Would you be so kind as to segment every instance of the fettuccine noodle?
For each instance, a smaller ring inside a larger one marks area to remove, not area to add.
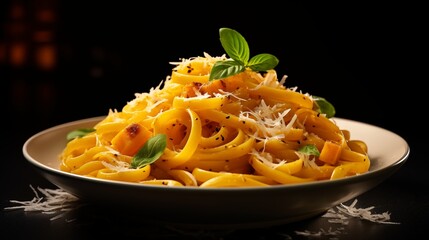
[[[286,76],[279,80],[276,71],[272,70],[262,73],[247,70],[239,74],[219,80],[209,81],[210,69],[217,60],[226,60],[225,56],[213,57],[205,53],[203,57],[184,59],[175,63],[171,75],[148,92],[136,94],[134,99],[126,104],[121,111],[111,110],[105,118],[94,126],[95,131],[70,141],[60,155],[62,171],[97,178],[138,183],[171,186],[216,187],[263,187],[284,184],[306,183],[314,181],[338,179],[368,172],[370,164],[366,142],[351,139],[349,131],[338,127],[334,121],[316,110],[314,100],[311,95],[298,92],[296,88],[285,88]],[[160,158],[154,162],[139,168],[130,168],[132,159],[149,138],[158,134],[167,134],[167,145]],[[316,156],[299,151],[303,146],[314,145],[321,154]]]

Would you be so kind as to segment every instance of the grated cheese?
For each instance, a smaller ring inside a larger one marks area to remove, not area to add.
[[[285,134],[291,129],[297,117],[294,115],[289,123],[286,124],[284,118],[290,110],[289,108],[282,112],[278,112],[281,107],[281,104],[276,104],[271,107],[262,100],[259,105],[260,106],[255,107],[253,111],[241,111],[238,118],[242,121],[249,121],[255,123],[258,127],[258,131],[260,131],[263,136],[263,138],[257,136],[257,131],[255,134],[255,138],[262,141],[268,141],[269,138],[280,139],[284,138]]]
[[[344,229],[342,228],[338,228],[335,230],[334,231],[331,227],[327,230],[320,228],[320,230],[316,232],[308,231],[310,230],[300,231],[296,231],[294,232],[298,235],[310,237],[314,237],[331,236],[337,236],[341,234]]]
[[[386,212],[379,214],[375,214],[370,211],[376,207],[372,206],[367,208],[356,208],[357,199],[356,199],[348,206],[343,203],[335,207],[337,210],[334,208],[329,209],[322,217],[327,218],[329,223],[345,225],[349,225],[349,217],[360,218],[358,219],[366,220],[377,223],[386,224],[400,224],[399,222],[390,222],[390,213]],[[334,230],[330,227],[327,231],[321,228],[319,231],[311,231],[307,230],[303,231],[295,231],[295,234],[310,237],[334,236],[339,235],[344,233],[344,227],[339,227]]]
[[[37,186],[37,191],[31,184],[30,187],[36,196],[32,200],[26,201],[10,200],[10,202],[19,205],[15,206],[5,207],[4,210],[17,210],[21,209],[26,212],[39,212],[50,215],[57,214],[49,219],[52,221],[63,217],[68,213],[84,205],[79,202],[79,198],[61,189],[44,189]],[[390,221],[390,212],[385,212],[381,214],[375,214],[370,211],[376,207],[372,206],[367,208],[356,208],[357,198],[348,206],[342,203],[334,208],[329,209],[322,217],[325,218],[329,218],[328,222],[336,224],[347,225],[349,224],[348,217],[353,217],[377,223],[386,224],[400,224],[400,223]],[[317,231],[311,231],[307,230],[301,231],[296,230],[294,234],[310,237],[337,236],[344,233],[344,227],[339,227],[334,230],[330,226],[328,230],[321,228]],[[39,196],[39,192],[44,195],[43,196]]]
[[[376,207],[372,206],[367,208],[356,208],[355,206],[357,202],[356,198],[349,207],[343,203],[336,207],[339,211],[353,217],[357,217],[361,219],[367,220],[373,222],[387,224],[400,224],[400,223],[388,221],[390,220],[390,213],[388,212],[384,212],[380,214],[375,214],[370,211]]]
[[[316,158],[312,155],[306,154],[296,151],[295,153],[299,158],[303,159],[303,163],[304,167],[316,169],[320,169],[316,162]]]
[[[221,93],[215,93],[213,94],[217,97],[222,96],[230,97],[230,96],[235,98],[241,101],[246,101],[248,100],[239,97],[230,92],[227,92],[221,89],[219,89],[219,92]]]
[[[253,148],[251,154],[255,156],[256,158],[260,160],[266,165],[274,169],[286,163],[286,161],[276,158],[273,157],[270,153],[266,152],[259,152],[254,149]]]
[[[31,201],[26,201],[10,200],[11,204],[12,203],[18,204],[18,206],[5,207],[4,210],[16,210],[21,209],[26,212],[40,212],[44,214],[50,214],[48,215],[57,214],[53,217],[49,219],[52,221],[58,219],[65,216],[69,212],[76,209],[82,205],[79,203],[79,199],[73,195],[61,189],[44,189],[37,186],[37,190],[44,196],[39,196],[39,194],[31,184],[30,187],[36,196]]]

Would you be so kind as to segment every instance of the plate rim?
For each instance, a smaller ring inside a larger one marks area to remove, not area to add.
[[[144,188],[169,189],[180,191],[185,190],[185,191],[198,189],[198,191],[227,191],[225,192],[234,191],[252,191],[279,190],[307,187],[312,188],[321,185],[348,182],[359,182],[378,174],[378,175],[395,167],[399,168],[401,166],[408,160],[411,150],[410,146],[405,139],[393,131],[368,123],[345,118],[336,117],[332,118],[335,121],[341,121],[350,123],[363,125],[374,128],[387,132],[391,134],[401,141],[406,150],[401,157],[390,164],[380,169],[375,169],[363,174],[334,180],[322,180],[305,183],[285,184],[273,185],[269,187],[239,187],[233,188],[229,187],[207,188],[202,188],[191,186],[179,186],[181,187],[168,186],[147,185],[136,183],[101,179],[84,176],[62,171],[39,162],[30,155],[27,150],[32,141],[45,134],[70,125],[74,125],[83,124],[83,123],[100,121],[107,116],[95,116],[97,117],[92,117],[80,119],[59,124],[45,129],[34,134],[25,141],[22,147],[22,153],[27,161],[33,166],[43,171],[70,178],[99,183],[110,184],[121,186]]]

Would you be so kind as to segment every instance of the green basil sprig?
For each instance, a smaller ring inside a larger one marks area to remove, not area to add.
[[[240,33],[235,30],[228,28],[220,28],[219,32],[220,36],[220,40],[223,47],[225,51],[230,58],[226,60],[222,61],[217,61],[212,68],[209,79],[211,81],[213,80],[226,78],[243,72],[247,67],[256,72],[266,71],[274,68],[280,61],[273,55],[265,53],[256,55],[250,59],[250,52],[248,44],[244,37]]]
[[[331,118],[335,116],[336,112],[336,111],[333,105],[324,98],[316,96],[312,96],[312,97],[316,104],[316,111],[321,112],[319,113],[325,114],[327,118]]]
[[[154,136],[150,138],[149,138],[142,148],[139,151],[133,158],[131,162],[131,166],[129,167],[136,169],[141,168],[154,162],[162,155],[166,147],[167,143],[167,138],[166,134],[158,134]]]
[[[319,156],[320,154],[319,150],[317,148],[314,144],[308,144],[310,145],[306,145],[298,149],[298,152],[308,155],[310,155]]]
[[[95,131],[95,129],[93,128],[81,128],[72,131],[68,133],[66,137],[67,141],[70,141],[76,138],[79,138],[84,136],[90,133]]]

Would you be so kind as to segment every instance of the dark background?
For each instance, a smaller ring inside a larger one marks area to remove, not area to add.
[[[291,87],[297,86],[299,90],[327,98],[336,108],[337,116],[377,125],[395,132],[413,144],[419,144],[418,116],[424,106],[424,89],[421,84],[423,61],[423,18],[419,6],[396,4],[379,4],[297,3],[287,1],[281,5],[265,1],[256,5],[240,3],[232,5],[227,0],[208,3],[157,2],[150,5],[140,4],[134,1],[70,1],[48,0],[18,1],[9,0],[1,2],[0,61],[0,76],[3,87],[2,101],[5,111],[4,118],[16,126],[6,129],[30,135],[38,131],[63,122],[107,114],[109,109],[121,109],[126,103],[134,98],[134,93],[147,91],[171,74],[172,66],[169,62],[201,55],[206,52],[215,57],[224,54],[219,39],[219,28],[228,27],[238,30],[248,41],[252,56],[264,52],[276,55],[280,61],[276,69],[279,76],[288,75],[286,86]],[[44,67],[37,58],[37,49],[50,46],[54,52],[51,63]],[[27,50],[24,59],[17,63],[12,61],[10,50],[17,43],[25,44]],[[50,37],[38,38],[37,32],[48,32]]]
[[[421,6],[398,3],[346,3],[278,1],[243,2],[222,1],[176,2],[158,1],[149,4],[144,1],[80,1],[36,0],[28,1],[6,0],[0,2],[0,78],[3,127],[1,145],[2,152],[7,154],[3,161],[7,174],[1,174],[1,185],[6,192],[2,197],[3,204],[10,198],[22,197],[22,191],[28,191],[28,199],[33,195],[26,188],[30,180],[19,176],[31,176],[34,182],[43,181],[24,160],[21,149],[24,141],[37,132],[65,122],[107,114],[109,109],[121,109],[126,103],[134,98],[134,93],[147,92],[171,74],[172,66],[168,63],[183,58],[202,56],[205,51],[214,57],[224,54],[219,39],[219,28],[228,27],[239,31],[249,43],[251,56],[261,53],[272,53],[281,60],[276,69],[279,76],[288,75],[286,86],[326,98],[336,107],[337,117],[346,118],[373,124],[392,131],[403,137],[409,143],[411,150],[410,159],[395,176],[395,185],[406,188],[412,184],[427,183],[425,176],[428,165],[423,153],[423,141],[427,133],[425,113],[426,109],[424,81],[428,77],[422,72],[426,67],[421,60],[427,58],[423,53],[425,25]],[[45,49],[43,57],[37,57],[40,49]],[[14,46],[22,46],[17,50],[13,53]],[[26,49],[20,56],[20,49]],[[427,193],[427,189],[418,190]]]
[[[26,123],[31,112],[31,121],[41,121],[41,128],[66,121],[106,114],[109,108],[121,109],[126,102],[134,98],[134,93],[147,91],[171,73],[172,66],[168,62],[201,55],[206,52],[215,57],[224,53],[219,40],[218,30],[222,27],[228,27],[238,30],[249,42],[251,55],[265,52],[276,55],[281,61],[276,68],[279,76],[288,75],[287,87],[297,86],[302,91],[327,98],[337,109],[337,116],[375,124],[396,132],[407,139],[411,137],[409,112],[412,107],[422,104],[422,97],[416,72],[421,65],[415,59],[421,51],[417,45],[422,37],[423,16],[418,14],[419,6],[405,6],[398,4],[356,4],[302,3],[286,2],[281,5],[265,1],[256,5],[239,3],[232,6],[226,1],[191,3],[174,2],[170,3],[159,2],[147,5],[132,1],[87,1],[83,2],[50,0],[16,1],[8,0],[1,3],[2,28],[0,32],[0,47],[6,48],[0,60],[1,77],[5,92],[2,96],[2,102],[8,111],[12,111],[22,115],[5,114],[10,121],[22,120]],[[52,46],[55,50],[54,64],[46,69],[39,66],[35,57],[37,49],[46,45]],[[19,64],[12,64],[6,47],[22,41],[27,46],[27,57]],[[47,9],[54,13],[50,21],[38,20],[37,13]],[[36,40],[36,31],[47,31],[51,34],[46,40]],[[22,15],[11,16],[15,5],[23,6]],[[24,29],[20,32],[15,30],[17,25]]]

